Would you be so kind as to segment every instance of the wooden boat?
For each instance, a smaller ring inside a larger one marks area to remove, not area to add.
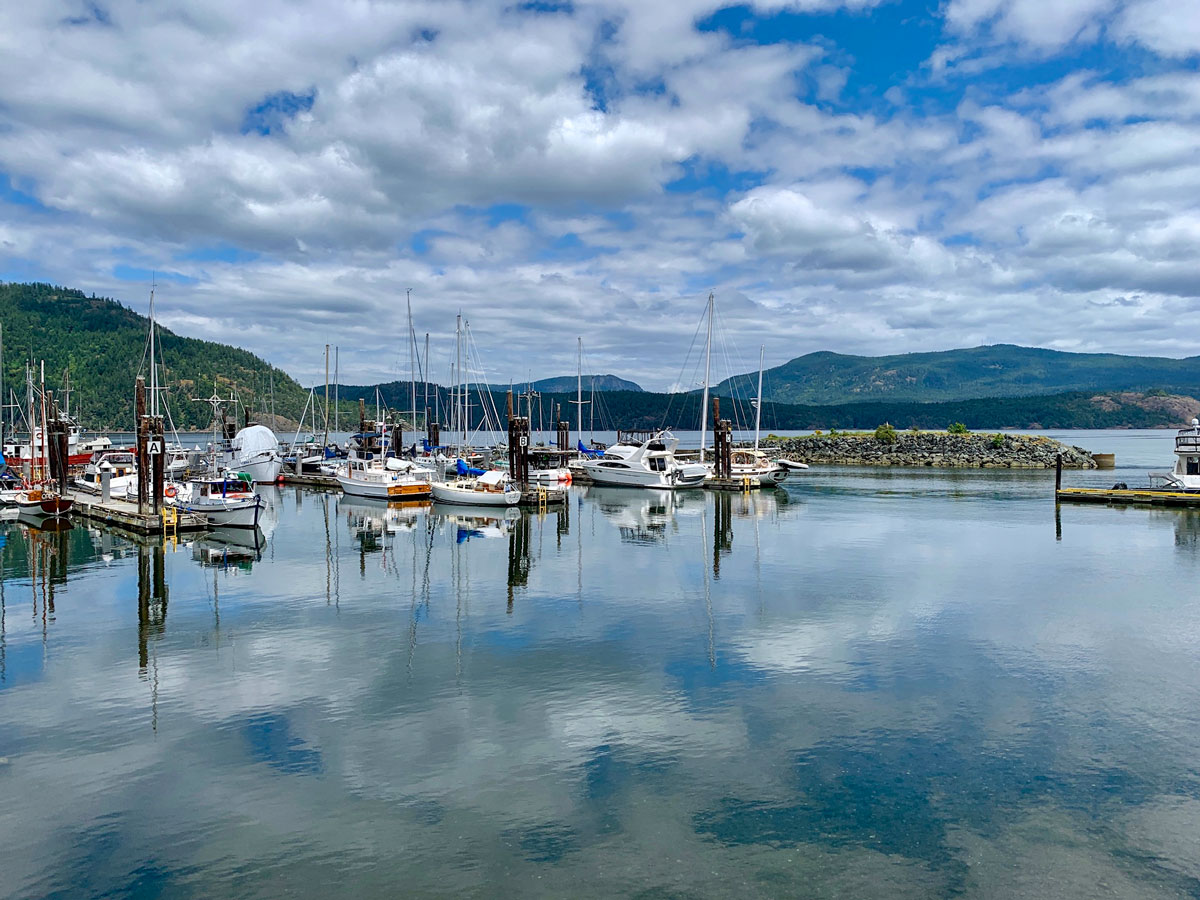
[[[345,494],[354,496],[393,501],[422,499],[430,496],[433,473],[408,461],[395,458],[369,460],[351,456],[337,471],[337,480]]]
[[[73,506],[73,499],[61,496],[52,491],[34,488],[23,492],[16,497],[15,504],[22,513],[46,516],[59,516],[67,514]]]

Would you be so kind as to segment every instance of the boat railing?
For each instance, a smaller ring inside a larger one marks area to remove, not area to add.
[[[1190,450],[1200,451],[1200,434],[1194,433],[1178,435],[1175,440],[1175,446],[1177,451],[1182,450],[1192,451]]]

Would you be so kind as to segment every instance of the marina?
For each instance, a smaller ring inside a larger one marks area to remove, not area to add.
[[[1052,852],[1053,870],[1025,874],[1043,889],[1064,870],[1167,897],[1187,886],[1194,849],[1136,824],[1192,802],[1196,688],[1181,628],[1198,617],[1190,598],[1200,526],[1191,510],[1149,510],[1132,518],[1104,508],[1062,508],[1059,534],[1049,527],[1049,471],[815,468],[775,489],[731,492],[568,486],[566,503],[543,511],[382,502],[296,487],[257,486],[267,505],[263,532],[191,532],[167,542],[79,518],[63,531],[5,523],[0,558],[0,780],[20,785],[0,822],[0,838],[10,850],[5,896],[47,896],[84,883],[100,895],[142,878],[160,891],[344,897],[403,882],[411,895],[614,896],[637,888],[704,896],[775,896],[844,885],[847,853],[868,876],[856,895],[886,897],[964,893],[1005,878],[1013,861]],[[1049,573],[1067,570],[1052,605],[1035,600]],[[1118,449],[1128,468],[1161,456],[1147,447]],[[1113,475],[1064,472],[1065,490]],[[1115,559],[1114,544],[1136,544],[1139,553]]]

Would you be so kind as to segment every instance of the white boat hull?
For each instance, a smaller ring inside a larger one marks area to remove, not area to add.
[[[428,480],[378,480],[366,481],[348,477],[338,473],[337,480],[344,493],[351,496],[393,501],[416,500],[429,497],[431,485]]]
[[[697,464],[686,464],[667,471],[654,471],[638,468],[626,468],[606,467],[600,464],[601,460],[584,462],[581,467],[583,472],[597,485],[660,489],[670,490],[701,487],[709,474],[707,467]]]
[[[231,471],[238,473],[246,473],[254,483],[272,484],[276,482],[282,467],[282,459],[277,456],[264,458],[249,462],[232,462],[229,467]]]
[[[210,526],[225,528],[257,528],[264,504],[262,499],[256,496],[252,499],[238,500],[228,500],[223,503],[182,503],[172,504],[185,511],[203,515]]]
[[[489,491],[457,485],[453,483],[434,483],[431,488],[435,502],[483,507],[509,507],[518,505],[521,498],[521,491],[516,489],[505,491]]]

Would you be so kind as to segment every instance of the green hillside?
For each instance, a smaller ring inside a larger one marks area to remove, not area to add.
[[[78,412],[82,424],[93,429],[129,430],[133,428],[135,379],[142,361],[149,320],[113,300],[87,296],[80,291],[43,284],[0,283],[0,322],[3,326],[5,394],[11,389],[24,399],[25,363],[30,360],[35,367],[45,360],[47,387],[58,392],[64,369],[69,369],[72,413]],[[177,427],[208,427],[211,408],[190,398],[210,396],[215,388],[226,397],[231,390],[255,412],[268,403],[270,376],[273,371],[276,415],[296,420],[308,395],[292,378],[245,350],[218,343],[182,337],[160,327],[168,402]]]
[[[1186,394],[1200,393],[1200,357],[1180,359],[1073,353],[1000,344],[967,349],[876,357],[847,356],[830,352],[811,353],[764,372],[764,398],[778,402],[798,404],[835,404],[868,401],[906,401],[929,402],[1001,397],[1023,397],[1083,391],[1141,391],[1160,389]],[[755,396],[757,373],[750,373],[723,381],[715,390],[720,395]]]

